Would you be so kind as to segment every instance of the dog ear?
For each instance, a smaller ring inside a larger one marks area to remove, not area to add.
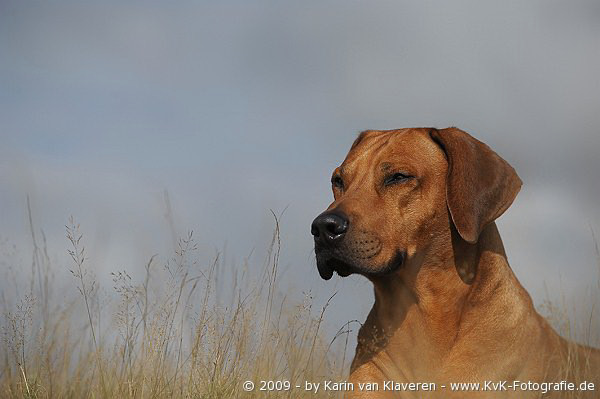
[[[452,127],[440,130],[432,129],[429,136],[443,148],[448,161],[446,192],[447,205],[457,231],[464,240],[470,243],[476,243],[481,232],[485,226],[503,214],[513,201],[520,189],[522,182],[512,167],[485,144],[477,140],[467,133],[457,128]]]

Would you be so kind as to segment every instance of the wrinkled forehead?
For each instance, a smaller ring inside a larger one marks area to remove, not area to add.
[[[341,167],[346,173],[357,168],[374,167],[383,162],[400,162],[423,166],[428,163],[446,162],[442,149],[429,137],[429,129],[425,128],[407,129],[381,131],[366,131],[361,133],[352,146]]]

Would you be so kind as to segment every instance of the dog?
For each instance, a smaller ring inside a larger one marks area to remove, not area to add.
[[[354,142],[344,161],[332,174],[334,202],[311,223],[318,272],[323,279],[329,280],[334,272],[343,277],[352,274],[361,274],[373,283],[375,300],[367,319],[358,332],[356,353],[351,366],[346,397],[375,398],[393,397],[408,398],[438,397],[442,398],[495,397],[535,398],[600,397],[600,350],[570,342],[560,337],[536,311],[529,295],[519,282],[509,265],[495,221],[513,202],[522,184],[514,169],[486,145],[460,129],[452,127],[447,129],[421,128],[362,132]],[[452,383],[474,383],[461,388]],[[407,384],[434,383],[427,386]]]

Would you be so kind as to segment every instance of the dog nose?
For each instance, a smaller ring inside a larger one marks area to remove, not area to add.
[[[348,228],[349,222],[346,216],[339,213],[325,212],[315,218],[311,226],[311,233],[314,237],[316,241],[320,241],[324,243],[331,244],[343,238]]]

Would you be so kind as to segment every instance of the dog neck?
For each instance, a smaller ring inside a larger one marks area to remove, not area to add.
[[[418,364],[424,371],[434,369],[436,365],[422,363],[418,359],[428,359],[432,363],[440,363],[460,338],[463,326],[476,319],[475,311],[485,311],[485,301],[491,301],[498,286],[508,283],[519,285],[508,264],[501,239],[495,224],[491,223],[482,232],[476,244],[470,244],[461,239],[452,228],[432,242],[431,246],[409,259],[401,271],[391,276],[372,278],[375,294],[375,303],[368,318],[360,332],[358,355],[353,368],[370,359],[375,352],[388,349],[390,354],[400,354],[404,357],[397,363]],[[414,374],[419,372],[414,368],[400,374]],[[413,355],[415,359],[404,359]],[[471,306],[474,301],[479,305]]]

